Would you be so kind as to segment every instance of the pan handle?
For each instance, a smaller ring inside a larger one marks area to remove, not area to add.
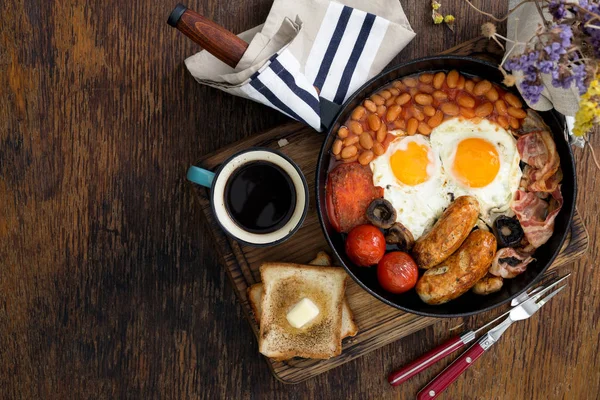
[[[320,111],[321,123],[324,128],[324,131],[328,130],[336,120],[339,113],[342,107],[342,105],[332,102],[322,97],[319,98],[320,106]]]
[[[188,8],[182,4],[178,4],[171,13],[168,19],[167,23],[180,31],[201,46],[211,54],[228,65],[233,68],[237,65],[248,47],[248,43],[223,27]]]

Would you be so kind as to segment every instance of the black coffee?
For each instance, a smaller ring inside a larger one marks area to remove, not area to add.
[[[285,171],[275,164],[264,161],[254,161],[243,165],[231,174],[225,188],[225,203],[228,213],[238,226],[247,231],[261,234],[273,232],[284,226],[289,220],[294,212],[296,203],[296,192],[292,180]]]

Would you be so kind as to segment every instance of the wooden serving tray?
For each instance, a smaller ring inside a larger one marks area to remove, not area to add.
[[[230,278],[248,321],[258,338],[259,326],[255,323],[245,290],[251,285],[260,281],[259,265],[265,261],[308,263],[319,250],[330,250],[319,225],[315,203],[315,176],[318,154],[325,136],[299,123],[291,123],[235,143],[199,160],[197,165],[212,170],[236,152],[254,146],[278,149],[297,163],[305,175],[309,189],[309,209],[305,222],[295,235],[286,242],[270,248],[258,248],[242,245],[226,236],[219,227],[212,213],[207,189],[196,185],[200,203],[215,241],[215,246],[221,255],[223,264]],[[285,383],[298,383],[347,362],[435,323],[439,319],[422,317],[400,311],[384,304],[365,291],[349,277],[346,292],[348,302],[353,312],[360,332],[354,337],[345,339],[343,343],[343,351],[340,356],[327,360],[294,359],[284,362],[277,362],[265,358],[275,377]],[[588,235],[579,215],[576,211],[569,236],[552,268],[572,263],[586,251],[588,243]],[[287,143],[282,148],[279,143]]]

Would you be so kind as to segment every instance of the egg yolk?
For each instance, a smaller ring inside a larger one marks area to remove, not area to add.
[[[429,151],[429,147],[411,141],[407,143],[406,149],[397,150],[390,158],[390,162],[391,168],[396,178],[401,182],[407,185],[414,186],[422,183],[428,180],[429,176],[427,172],[427,168],[430,162],[428,157]]]
[[[499,156],[496,148],[493,144],[486,140],[477,138],[470,138],[461,141],[458,145],[456,151],[453,164],[453,170],[455,177],[465,185],[474,188],[485,187],[493,181],[498,173],[500,166]]]

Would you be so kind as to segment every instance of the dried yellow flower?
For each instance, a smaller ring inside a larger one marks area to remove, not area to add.
[[[439,13],[435,11],[432,12],[432,17],[434,24],[440,24],[444,21],[444,17]]]
[[[437,10],[441,7],[441,3],[438,2],[434,0],[432,0],[431,5],[431,6],[433,10]]]
[[[583,136],[594,128],[594,127],[600,120],[600,105],[598,101],[600,94],[600,86],[599,77],[597,76],[590,84],[587,91],[581,97],[578,110],[575,116],[575,122],[573,130],[573,134],[576,136]]]
[[[454,16],[449,14],[444,17],[444,22],[448,23],[446,24],[451,24],[455,21],[455,17]]]
[[[516,79],[513,75],[509,74],[506,74],[503,80],[503,84],[508,87],[511,87],[515,85],[516,83]]]
[[[481,26],[481,32],[483,36],[489,39],[493,37],[496,33],[496,27],[493,23],[489,22],[485,23]]]

